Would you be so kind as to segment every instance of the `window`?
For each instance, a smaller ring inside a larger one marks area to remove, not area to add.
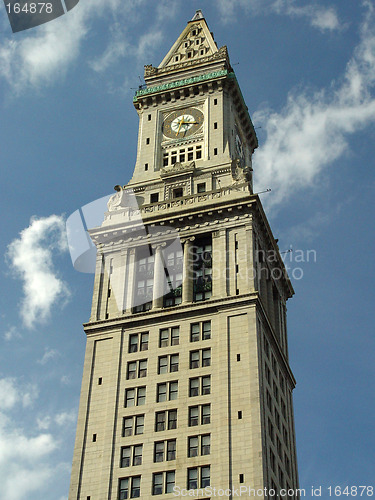
[[[130,362],[127,363],[127,379],[129,379],[142,378],[147,376],[147,359],[145,360],[141,360]]]
[[[133,388],[125,390],[125,407],[139,406],[145,404],[146,394],[146,388],[147,387],[143,386],[141,387]]]
[[[132,477],[123,478],[119,480],[119,499],[124,500],[128,498],[140,498],[140,486],[141,476],[134,476]],[[129,489],[130,491],[130,497],[129,494]]]
[[[188,469],[187,486],[188,490],[192,489],[203,488],[210,486],[210,465],[205,466],[190,468]]]
[[[140,415],[137,415],[123,418],[123,425],[122,436],[124,437],[133,435],[138,435],[143,434],[144,428],[144,414]]]
[[[145,171],[148,171],[148,163],[145,163],[144,167]]]
[[[189,427],[196,426],[200,424],[204,425],[210,423],[210,413],[211,415],[210,403],[205,405],[201,405],[193,406],[189,407],[189,411],[188,422]]]
[[[167,440],[163,441],[155,442],[154,447],[154,462],[163,462],[164,460],[168,461],[176,459],[176,439],[171,440]]]
[[[179,367],[179,355],[177,354],[173,354],[171,355],[163,356],[159,356],[158,361],[158,374],[164,374],[170,372],[177,372]]]
[[[148,350],[148,345],[149,333],[147,332],[142,332],[144,333],[131,334],[129,337],[129,341],[128,352],[131,353],[139,351],[143,351]]]
[[[201,455],[210,455],[210,434],[203,435],[194,436],[188,437],[188,457],[193,457]]]
[[[197,186],[197,191],[198,193],[202,193],[206,192],[206,184],[204,183],[199,183]]]
[[[238,411],[238,419],[242,419],[242,411]]]
[[[183,197],[183,188],[175,188],[174,190],[173,188],[172,197],[174,198],[178,198]]]
[[[211,362],[211,349],[201,349],[203,350],[191,351],[190,352],[190,369],[198,368],[201,366],[203,367],[210,366]]]
[[[193,342],[201,340],[207,340],[211,338],[211,321],[206,321],[204,322],[191,324],[191,326],[190,341]]]
[[[99,377],[98,380],[98,385],[102,385],[102,377]]]
[[[148,121],[151,121],[151,114],[148,114]]]
[[[214,100],[214,105],[217,105],[218,103],[218,101],[216,97]]]
[[[150,203],[157,203],[159,200],[159,193],[151,193],[150,198]]]
[[[239,483],[244,483],[244,474],[239,474]]]
[[[164,411],[160,412],[156,412],[155,421],[155,431],[157,432],[166,430],[177,429],[177,410],[173,410]]]
[[[211,380],[210,376],[201,376],[203,377],[190,378],[189,381],[189,396],[191,397],[210,394],[211,388]]]
[[[176,327],[169,328],[163,329],[161,329],[159,335],[159,347],[166,347],[170,345],[178,345],[179,343],[179,328],[178,326]]]
[[[214,129],[217,129],[218,127],[218,123],[216,122],[214,122]]]
[[[173,400],[177,399],[178,393],[178,383],[177,381],[173,381],[171,382],[161,383],[157,385],[157,402],[163,402],[169,400]]]
[[[153,291],[154,261],[154,255],[149,246],[144,246],[137,249],[136,256],[136,273],[135,288],[134,303],[135,305],[133,311],[135,313],[149,310],[152,306]]]
[[[167,471],[165,472],[159,472],[153,474],[152,485],[152,495],[160,495],[164,493],[172,493],[175,485],[175,471]]]
[[[214,155],[217,155],[218,153],[218,149],[216,148],[214,148]]]
[[[146,138],[146,145],[149,145],[150,143],[150,138]]]
[[[183,263],[183,253],[182,249],[178,250],[173,248],[165,251],[164,258],[166,259],[167,265],[165,269],[165,273],[167,280],[167,285],[163,300],[163,307],[169,307],[181,304],[182,300]]]
[[[203,301],[209,299],[212,295],[212,244],[211,237],[199,239],[194,247],[194,252],[193,259],[194,263],[193,272],[193,301]]]
[[[142,463],[142,449],[143,445],[141,443],[140,445],[128,446],[121,448],[121,452],[120,467],[125,467],[141,465]]]

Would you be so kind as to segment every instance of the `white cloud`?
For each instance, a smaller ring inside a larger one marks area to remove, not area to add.
[[[318,28],[322,31],[328,30],[332,31],[341,28],[340,22],[334,8],[321,6],[314,3],[303,6],[299,6],[296,0],[218,0],[218,6],[224,22],[233,21],[236,8],[241,8],[248,12],[250,12],[254,15],[274,13],[281,15],[286,15],[292,17],[297,17],[306,18],[314,28]]]
[[[22,336],[19,332],[17,327],[13,326],[11,326],[4,334],[4,339],[7,341],[11,341],[13,340],[22,338]]]
[[[40,360],[37,361],[39,364],[44,365],[50,360],[56,358],[59,354],[59,352],[57,350],[46,347],[43,356]]]
[[[23,386],[17,379],[3,378],[0,382],[0,472],[0,500],[19,500],[30,497],[33,492],[40,494],[40,498],[44,497],[43,492],[48,488],[56,476],[63,474],[68,477],[68,466],[57,459],[61,451],[61,440],[46,432],[38,432],[41,430],[45,431],[49,425],[50,418],[37,421],[38,431],[33,430],[32,419],[28,409],[28,425],[26,430],[19,424],[20,409],[25,406],[25,402],[31,398],[29,385]],[[55,420],[69,421],[70,412],[63,412],[55,417]]]
[[[57,414],[54,419],[57,425],[62,426],[70,425],[71,427],[72,425],[75,427],[77,420],[77,413],[75,410],[71,410],[73,411],[64,412]]]
[[[65,233],[65,224],[62,216],[52,215],[46,218],[32,218],[29,226],[20,233],[20,237],[12,242],[8,247],[7,255],[10,266],[14,271],[16,276],[23,281],[23,298],[21,306],[21,315],[25,326],[31,328],[38,322],[43,322],[49,315],[51,307],[58,300],[66,299],[69,294],[66,284],[56,275],[52,260],[53,252],[67,251],[67,245]]]
[[[110,38],[107,46],[102,55],[89,64],[96,71],[102,71],[122,57],[126,56],[137,57],[144,54],[142,47],[150,49],[157,40],[152,30],[149,37],[150,43],[144,38],[132,40],[133,45],[129,44],[125,36],[126,27],[137,21],[137,12],[145,0],[91,0],[87,2],[81,2],[65,15],[30,31],[18,40],[11,37],[3,40],[0,49],[0,76],[7,80],[13,93],[18,94],[30,86],[38,88],[48,84],[62,76],[75,60],[79,57],[82,46],[90,32],[93,21],[99,17],[115,17],[118,21],[109,34]]]
[[[307,92],[291,92],[284,108],[278,112],[267,109],[261,110],[253,114],[254,123],[266,132],[266,140],[256,153],[254,159],[255,176],[257,187],[271,187],[274,193],[266,199],[268,206],[276,205],[282,202],[296,190],[316,184],[317,175],[339,158],[349,149],[348,136],[360,130],[375,121],[375,97],[371,94],[375,81],[375,51],[374,6],[369,2],[363,2],[367,7],[367,15],[361,29],[361,41],[348,64],[344,77],[340,83],[333,82],[329,90],[322,90],[311,95]]]
[[[21,388],[17,382],[15,378],[8,377],[0,379],[0,409],[3,411],[10,410],[17,404],[21,404],[25,408],[31,406],[38,394],[37,386],[29,384],[25,387]]]

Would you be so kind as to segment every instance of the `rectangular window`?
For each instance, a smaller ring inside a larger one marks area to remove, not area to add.
[[[177,354],[171,354],[173,355],[161,356],[158,359],[158,374],[164,374],[170,372],[177,372],[179,367],[179,355]]]
[[[157,203],[159,200],[159,193],[151,193],[150,198],[150,203]]]
[[[146,392],[146,387],[144,387],[146,386],[128,389],[125,390],[125,406],[126,408],[134,406],[144,405],[145,404]]]
[[[144,415],[135,415],[137,416],[124,417],[123,419],[123,423],[122,436],[125,437],[133,435],[133,434],[138,435],[143,434],[144,428]]]
[[[124,500],[128,498],[140,498],[140,488],[141,476],[134,476],[132,477],[128,477],[119,479],[119,499]],[[130,491],[130,497],[129,494],[129,489]]]
[[[154,462],[161,462],[165,461],[175,460],[176,456],[176,439],[171,440],[167,440],[163,441],[155,442],[154,447]]]
[[[120,467],[129,467],[131,464],[131,447],[129,446],[125,447],[122,447],[121,450],[121,454]]]
[[[193,147],[189,147],[188,150],[188,158],[187,156],[188,161],[192,161],[194,158],[194,149]]]
[[[210,485],[210,466],[208,465],[206,466],[196,467],[188,469],[187,486],[187,490],[193,489],[204,488]]]
[[[171,381],[173,382],[169,382],[158,384],[157,387],[157,402],[163,402],[169,400],[173,400],[177,399],[178,393],[178,382],[176,381]]]
[[[156,432],[163,431],[167,429],[169,430],[178,428],[177,427],[177,410],[172,410],[164,411],[160,412],[156,412],[155,419],[155,430]]]
[[[140,360],[136,361],[128,362],[127,367],[127,379],[131,379],[140,378],[147,376],[147,360]]]
[[[190,369],[199,368],[200,354],[199,350],[197,351],[190,351]]]
[[[202,377],[190,378],[189,381],[189,396],[191,397],[210,394],[211,388],[211,380],[210,376],[204,376]]]
[[[196,146],[196,148],[195,155],[196,159],[201,159],[202,157],[202,146]]]
[[[188,457],[195,457],[199,455],[210,455],[210,434],[205,434],[207,435],[192,436],[188,438]]]
[[[175,485],[175,471],[167,471],[165,472],[159,472],[153,474],[152,485],[152,495],[158,495],[172,493]]]
[[[204,183],[199,183],[197,186],[197,191],[198,193],[202,193],[206,192],[206,184]]]
[[[149,336],[148,332],[142,332],[144,333],[131,334],[129,337],[128,352],[131,353],[139,351],[143,351],[148,350],[148,340]]]
[[[218,123],[216,122],[214,122],[214,129],[217,129],[218,127]]]
[[[121,452],[120,467],[125,467],[141,465],[142,463],[142,450],[143,444],[139,445],[122,447]]]
[[[168,413],[168,430],[175,429],[177,428],[177,410],[169,410]]]
[[[209,404],[204,405],[200,405],[194,406],[189,407],[189,411],[188,422],[189,427],[196,426],[200,424],[204,425],[205,424],[209,424],[210,422],[211,409]]]
[[[217,105],[218,103],[218,101],[216,97],[214,100],[214,105]]]
[[[166,347],[170,345],[178,345],[179,343],[179,327],[174,327],[170,328],[160,329],[159,336],[159,347]]]
[[[166,457],[167,461],[174,460],[176,459],[176,439],[172,440],[167,441],[167,450]]]
[[[159,441],[161,442],[155,442],[154,447],[154,461],[155,463],[164,461],[164,454],[165,442],[163,441]]]
[[[212,240],[211,236],[206,238],[202,238],[197,240],[193,248],[193,258],[194,262],[193,269],[193,299],[195,302],[207,300],[212,297]]]
[[[150,143],[150,138],[146,138],[146,145],[149,145]]]
[[[216,148],[214,148],[214,155],[217,155],[218,153],[218,149]]]

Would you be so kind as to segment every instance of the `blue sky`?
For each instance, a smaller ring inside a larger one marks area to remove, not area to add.
[[[374,484],[374,301],[374,199],[375,177],[374,145],[375,103],[375,3],[371,1],[333,0],[205,0],[200,2],[128,0],[82,0],[69,14],[33,30],[12,34],[4,8],[0,15],[0,94],[1,230],[0,371],[0,500],[67,500],[85,343],[82,325],[89,317],[93,277],[73,270],[65,242],[64,221],[77,208],[113,192],[113,185],[128,183],[135,163],[138,120],[131,99],[142,78],[144,63],[158,65],[197,8],[201,8],[219,46],[226,44],[260,141],[253,163],[256,190],[273,189],[262,198],[281,250],[295,249],[284,255],[292,276],[296,294],[288,306],[290,361],[298,383],[294,397],[300,484],[309,493],[312,486],[323,486],[322,498],[328,498],[327,486],[365,485]],[[307,262],[307,250],[314,250],[316,257]]]

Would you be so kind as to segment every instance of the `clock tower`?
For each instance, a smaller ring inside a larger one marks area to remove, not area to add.
[[[289,365],[286,324],[286,302],[294,293],[260,201],[252,186],[252,156],[259,143],[225,46],[219,49],[201,11],[197,11],[158,67],[145,66],[145,85],[136,92],[133,102],[139,117],[137,160],[130,183],[117,186],[101,226],[88,230],[98,250],[91,316],[85,327],[87,342],[69,500],[100,500],[168,498],[187,495],[209,500],[225,489],[227,496],[298,499],[298,484],[292,394],[296,383]]]

